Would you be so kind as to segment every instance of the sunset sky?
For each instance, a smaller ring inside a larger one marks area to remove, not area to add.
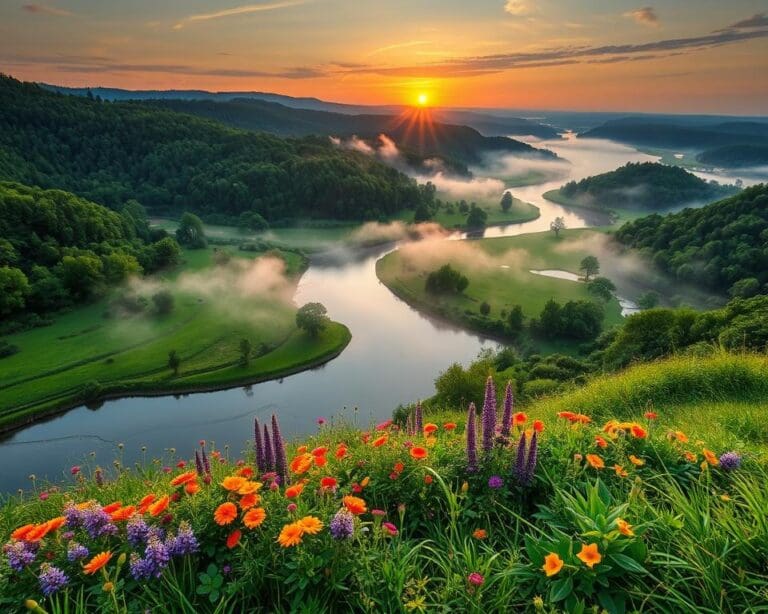
[[[362,0],[217,0],[53,0],[37,3],[0,0],[0,71],[22,79],[74,86],[105,86],[141,89],[259,90],[352,103],[415,103],[420,93],[427,93],[431,105],[525,109],[621,110],[753,114],[768,114],[768,13],[766,0],[659,0],[648,6],[624,0],[392,0],[373,2]]]

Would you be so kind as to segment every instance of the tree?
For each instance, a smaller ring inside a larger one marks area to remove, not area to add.
[[[172,313],[174,306],[174,298],[171,292],[165,289],[158,292],[151,297],[155,307],[155,312],[159,315],[166,315]]]
[[[172,370],[174,375],[178,375],[179,368],[181,363],[181,360],[176,350],[171,350],[168,355],[168,361],[167,366]]]
[[[427,277],[425,284],[426,291],[432,294],[454,293],[459,294],[463,292],[467,287],[469,283],[468,278],[453,268],[447,263],[439,269],[430,273]]]
[[[749,298],[760,293],[760,284],[759,280],[753,277],[748,277],[739,280],[732,285],[729,291],[730,295],[735,298]]]
[[[296,323],[299,328],[305,330],[310,336],[315,337],[324,329],[330,321],[325,306],[317,302],[310,302],[299,308],[296,314]]]
[[[414,213],[414,222],[417,223],[425,222],[431,220],[433,216],[428,204],[424,202],[420,202],[417,206]]]
[[[501,208],[504,212],[508,212],[511,208],[513,204],[513,198],[511,192],[507,190],[503,195],[500,204]]]
[[[638,306],[642,309],[651,309],[659,305],[659,295],[655,292],[649,291],[644,293],[639,297],[637,302]]]
[[[65,256],[57,267],[57,274],[72,295],[82,299],[90,297],[98,293],[103,277],[103,262],[92,252],[86,252],[81,255],[75,256]]]
[[[487,317],[490,313],[491,309],[490,304],[485,301],[483,301],[480,306],[479,310],[482,315]]]
[[[24,308],[25,304],[25,299],[29,291],[29,283],[25,274],[20,269],[5,266],[0,268],[0,315],[5,316],[9,315]]]
[[[611,280],[605,277],[597,277],[587,283],[587,289],[589,293],[607,302],[612,298],[613,294],[616,290],[616,287]]]
[[[561,331],[561,305],[551,298],[545,305],[539,317],[539,328],[544,336],[550,338],[556,337]]]
[[[592,256],[587,256],[581,261],[579,270],[584,272],[584,279],[587,283],[591,275],[595,275],[599,272],[600,266],[598,261],[596,257]]]
[[[524,316],[522,308],[519,304],[511,308],[507,317],[507,327],[510,335],[516,337],[522,333],[524,326]]]
[[[106,281],[111,284],[116,284],[121,282],[131,275],[140,275],[143,269],[133,255],[118,251],[108,255],[102,258],[103,264],[104,276]]]
[[[556,237],[559,237],[559,231],[566,229],[566,225],[565,221],[563,217],[557,217],[550,223],[550,229],[555,233]]]
[[[488,215],[486,211],[473,203],[466,220],[466,225],[468,229],[479,230],[484,228],[486,224]]]
[[[204,232],[203,223],[199,217],[189,212],[185,212],[181,218],[179,226],[176,231],[176,237],[179,243],[191,249],[201,249],[206,247],[207,243]]]
[[[245,211],[240,216],[240,222],[241,226],[255,232],[265,231],[269,229],[269,224],[258,212],[252,211]]]
[[[252,345],[249,339],[244,338],[239,341],[239,349],[241,357],[241,363],[246,367],[249,363],[252,352]]]
[[[178,242],[171,237],[166,237],[151,246],[152,255],[152,268],[156,270],[168,267],[175,266],[179,262],[181,251]]]

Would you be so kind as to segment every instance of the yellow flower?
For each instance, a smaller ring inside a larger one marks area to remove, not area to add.
[[[632,530],[632,526],[626,521],[618,517],[616,520],[617,527],[620,533],[625,536],[634,536],[634,532]]]
[[[639,467],[644,465],[645,464],[645,460],[641,459],[634,455],[630,455],[629,458],[630,462],[634,465]]]
[[[308,534],[313,535],[318,533],[322,530],[323,526],[323,522],[316,517],[312,516],[305,516],[305,517],[297,521],[297,523],[301,528],[304,534]]]

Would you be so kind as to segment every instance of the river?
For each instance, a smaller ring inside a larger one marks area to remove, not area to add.
[[[391,293],[375,276],[375,261],[397,246],[389,245],[346,253],[344,257],[317,254],[299,284],[295,299],[297,305],[316,300],[324,304],[332,318],[346,324],[353,334],[352,340],[341,356],[321,367],[278,380],[216,392],[144,398],[137,397],[108,401],[98,409],[78,408],[14,432],[0,444],[0,492],[29,487],[28,475],[56,481],[68,476],[71,465],[88,463],[110,469],[118,451],[126,465],[145,458],[161,457],[172,447],[188,458],[200,439],[214,440],[219,448],[227,442],[235,452],[243,449],[251,436],[253,419],[278,414],[284,434],[294,436],[316,431],[317,419],[343,415],[362,424],[390,416],[395,406],[432,395],[435,376],[452,362],[469,363],[484,347],[495,347],[496,343],[418,313]],[[567,176],[536,185],[512,189],[516,197],[540,207],[542,217],[530,222],[487,229],[486,236],[509,236],[545,230],[555,216],[564,216],[568,229],[605,223],[604,217],[591,211],[569,210],[544,200],[541,195],[569,180],[605,172],[629,162],[654,159],[629,147],[606,141],[569,138],[539,143],[571,161]]]

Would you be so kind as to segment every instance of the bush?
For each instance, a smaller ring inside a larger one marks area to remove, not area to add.
[[[152,296],[152,299],[156,314],[162,316],[170,314],[174,308],[174,296],[169,290],[161,290]]]

